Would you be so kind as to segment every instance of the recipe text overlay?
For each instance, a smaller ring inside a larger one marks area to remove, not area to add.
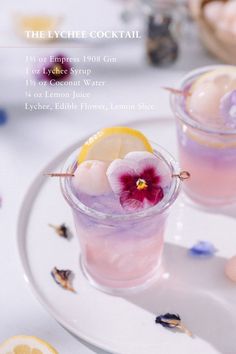
[[[27,55],[25,58],[26,66],[25,70],[26,74],[25,81],[25,99],[24,106],[25,110],[30,112],[37,111],[156,111],[157,107],[153,104],[145,102],[129,102],[129,98],[117,87],[112,75],[116,72],[120,75],[119,57],[107,55],[84,55],[69,57],[49,55],[51,56],[41,56]]]

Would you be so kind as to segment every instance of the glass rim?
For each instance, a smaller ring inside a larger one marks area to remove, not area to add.
[[[180,192],[181,182],[178,176],[173,176],[170,188],[164,197],[160,202],[155,205],[137,212],[130,213],[124,214],[112,214],[99,211],[88,206],[81,202],[77,196],[72,192],[71,185],[71,177],[60,177],[60,187],[63,195],[66,200],[71,207],[71,208],[76,210],[82,213],[95,219],[101,220],[124,221],[132,220],[142,218],[153,215],[161,214],[173,204]],[[173,156],[163,148],[158,145],[153,143],[154,148],[158,146],[158,151],[154,150],[155,154],[159,157],[163,159],[170,169],[171,175],[179,175],[179,167],[177,162]],[[76,167],[76,158],[80,149],[80,147],[70,155],[63,166],[62,171],[64,173],[74,171],[71,169]]]
[[[178,119],[192,127],[192,128],[197,129],[203,132],[211,134],[215,134],[223,136],[231,136],[236,135],[236,129],[224,130],[210,126],[209,124],[199,122],[193,118],[186,112],[184,110],[181,106],[180,101],[180,96],[174,93],[170,93],[170,104],[173,112]],[[236,67],[233,65],[219,64],[217,65],[211,65],[202,67],[191,71],[187,74],[178,82],[178,86],[182,89],[186,86],[186,84],[199,75],[218,68],[229,67]]]

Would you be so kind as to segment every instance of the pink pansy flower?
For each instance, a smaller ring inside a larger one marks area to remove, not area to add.
[[[131,152],[126,155],[124,159],[116,159],[110,164],[107,171],[107,175],[111,188],[115,194],[119,195],[121,206],[127,210],[132,211],[139,210],[148,207],[153,206],[162,200],[164,196],[164,190],[170,185],[171,175],[169,170],[166,164],[153,154],[148,152]]]

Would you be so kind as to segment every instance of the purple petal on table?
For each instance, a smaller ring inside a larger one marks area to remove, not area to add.
[[[232,90],[234,91],[229,92],[222,97],[220,103],[220,111],[226,125],[227,126],[230,128],[236,128],[236,90]]]
[[[195,256],[213,256],[217,251],[217,250],[213,244],[207,241],[199,241],[199,242],[192,246],[189,250],[190,255]]]
[[[170,328],[174,328],[180,325],[181,321],[180,316],[178,314],[174,314],[166,313],[167,314],[157,316],[155,320],[155,323],[160,324],[164,327]]]

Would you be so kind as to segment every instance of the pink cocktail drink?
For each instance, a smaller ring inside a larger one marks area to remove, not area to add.
[[[129,289],[135,289],[139,287],[144,287],[157,277],[162,255],[165,226],[170,207],[175,200],[179,193],[180,183],[178,177],[171,177],[178,172],[174,159],[159,146],[157,151],[153,154],[154,158],[161,162],[166,172],[170,177],[170,183],[163,188],[163,196],[159,202],[152,206],[135,210],[125,208],[121,205],[119,196],[112,191],[101,195],[89,195],[76,188],[72,178],[68,177],[61,180],[62,191],[72,210],[81,251],[80,258],[82,269],[91,284],[100,289],[113,293]],[[66,162],[63,171],[75,171],[79,168],[76,160],[77,152]],[[139,179],[139,187],[139,192],[144,184],[144,180]]]
[[[227,205],[225,204],[236,202],[236,193],[235,189],[236,173],[236,146],[229,147],[225,146],[224,147],[216,146],[207,146],[201,143],[194,141],[192,137],[186,137],[186,129],[184,132],[184,125],[179,127],[178,126],[179,146],[179,153],[181,166],[191,172],[191,178],[184,187],[184,189],[189,196],[194,200],[202,204],[211,206],[218,205]]]
[[[85,273],[97,283],[104,287],[115,288],[126,288],[135,287],[146,282],[154,276],[160,264],[163,246],[165,225],[167,212],[149,216],[141,216],[135,219],[125,216],[109,218],[107,221],[98,220],[74,211],[74,218],[77,232],[79,236],[81,248],[81,260]]]
[[[182,169],[187,169],[191,174],[191,179],[183,186],[186,193],[192,200],[205,206],[222,206],[236,202],[236,190],[235,186],[236,178],[236,116],[234,124],[233,117],[225,116],[223,110],[225,102],[225,97],[235,91],[230,89],[228,84],[224,75],[231,75],[227,66],[222,66],[218,67],[209,67],[192,72],[183,80],[181,88],[183,95],[172,95],[171,100],[173,110],[177,118],[177,133],[178,139],[180,164]],[[216,70],[222,70],[226,67],[226,74],[220,71],[216,88],[209,77],[205,76],[207,82],[200,83],[196,88],[198,97],[193,97],[194,93],[194,86],[197,79],[206,73]],[[195,107],[191,108],[190,104],[195,105],[189,101],[191,96],[197,101]],[[236,88],[236,71],[231,74],[235,76],[235,82],[230,84]],[[221,91],[220,84],[225,80],[223,89]],[[208,90],[216,90],[213,92],[205,92]]]

